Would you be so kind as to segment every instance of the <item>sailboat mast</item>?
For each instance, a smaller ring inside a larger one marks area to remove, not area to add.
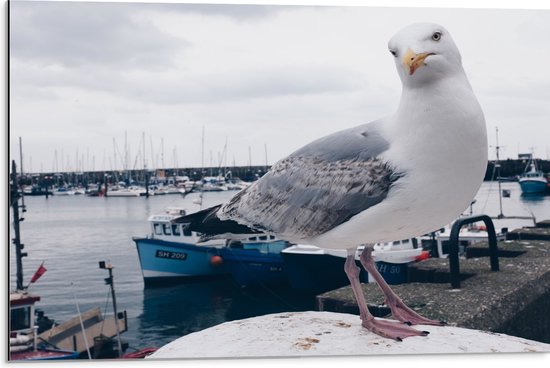
[[[23,138],[19,137],[19,146],[20,156],[21,176],[23,176],[23,158],[22,143],[22,139]],[[25,204],[24,195],[21,195],[22,207],[24,213],[25,211]]]
[[[499,218],[503,218],[504,217],[502,207],[502,191],[501,187],[500,168],[500,162],[499,151],[500,149],[498,137],[498,127],[496,127],[496,156],[498,168],[497,177],[498,184],[499,198],[499,204],[500,212],[498,216]]]
[[[201,158],[201,170],[204,171],[204,151],[205,133],[205,128],[203,125],[202,129],[202,133]],[[203,172],[201,172],[201,177],[203,176]]]
[[[143,174],[143,178],[146,192],[145,196],[147,197],[145,198],[149,198],[149,183],[147,171],[146,160],[146,155],[145,151],[146,147],[145,136],[145,132],[142,133],[143,154],[143,170],[144,170]]]
[[[265,172],[269,171],[268,170],[268,159],[267,148],[267,144],[264,144],[265,156]]]

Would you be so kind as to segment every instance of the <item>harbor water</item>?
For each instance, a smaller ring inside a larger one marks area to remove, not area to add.
[[[23,259],[25,285],[42,262],[48,271],[28,289],[42,298],[36,305],[50,318],[62,322],[76,315],[75,299],[82,311],[98,306],[108,314],[112,313],[108,288],[103,280],[109,275],[97,265],[104,260],[113,264],[118,308],[128,312],[128,331],[123,334],[123,339],[131,348],[159,347],[184,335],[228,321],[277,312],[315,310],[315,296],[287,289],[264,287],[243,290],[229,278],[207,281],[199,281],[182,284],[144,287],[137,252],[132,237],[149,235],[150,229],[147,219],[150,215],[161,213],[168,207],[182,207],[192,211],[200,209],[192,202],[199,196],[196,192],[186,196],[174,195],[117,198],[89,197],[83,195],[42,197],[24,197],[27,210],[23,215],[25,219],[21,224],[21,239],[29,256]],[[510,189],[510,198],[502,198],[502,213],[506,216],[535,216],[538,221],[550,218],[550,196],[522,196],[518,183],[508,182],[502,184],[502,189]],[[482,186],[473,205],[473,213],[497,216],[500,212],[497,182],[486,182]],[[236,193],[235,191],[204,193],[203,208],[225,202]],[[531,220],[516,220],[496,221],[496,228],[507,227],[511,230],[517,227],[533,225]],[[15,262],[14,247],[10,245],[10,287],[15,289]],[[10,238],[14,237],[10,223]]]

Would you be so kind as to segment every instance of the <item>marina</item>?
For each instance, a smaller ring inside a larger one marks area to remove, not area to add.
[[[29,291],[41,294],[39,309],[60,323],[75,317],[76,311],[70,284],[82,310],[87,310],[99,305],[104,305],[108,290],[103,287],[105,275],[98,271],[96,262],[105,259],[116,268],[117,301],[120,310],[126,310],[127,330],[121,335],[130,352],[148,347],[160,347],[180,337],[227,321],[280,312],[316,310],[316,290],[289,287],[287,283],[267,283],[247,288],[242,286],[233,278],[227,276],[211,279],[201,279],[185,282],[171,281],[161,282],[151,286],[145,284],[135,238],[146,239],[155,229],[149,220],[166,212],[166,208],[183,208],[191,212],[198,211],[200,201],[203,209],[227,201],[236,193],[232,191],[217,191],[205,193],[193,192],[186,195],[157,196],[133,198],[126,197],[52,196],[25,196],[26,213],[22,228],[22,241],[28,254],[24,259],[25,276],[43,262],[49,271],[36,283],[30,286]],[[510,198],[498,198],[498,182],[484,182],[471,209],[473,213],[485,213],[495,217],[495,224],[498,231],[505,227],[510,230],[533,224],[532,220],[507,218],[520,215],[528,218],[533,214],[537,220],[550,219],[550,195],[522,196],[518,182],[503,182],[501,188],[510,192]],[[15,289],[16,269],[14,252],[10,252],[10,278],[12,289]],[[501,212],[499,205],[502,199],[503,218],[496,219]]]
[[[550,13],[539,9],[487,9],[314,4],[299,5],[13,1],[6,7],[9,36],[9,157],[8,260],[9,316],[7,361],[217,358],[465,353],[550,352],[550,148],[548,138],[548,56],[544,44]],[[529,55],[528,68],[502,61],[502,49],[509,55]]]

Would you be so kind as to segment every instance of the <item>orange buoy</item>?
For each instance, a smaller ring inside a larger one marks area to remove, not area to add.
[[[430,258],[430,253],[427,251],[422,251],[420,255],[416,256],[415,260],[417,261],[421,261]]]
[[[210,264],[213,266],[220,266],[223,262],[223,258],[221,256],[215,255],[210,258]]]

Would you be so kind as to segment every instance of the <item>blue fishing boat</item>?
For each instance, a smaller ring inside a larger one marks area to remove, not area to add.
[[[229,241],[227,247],[221,249],[220,253],[223,263],[234,279],[241,287],[272,286],[281,286],[288,285],[288,278],[286,272],[286,268],[280,252],[291,245],[287,242],[282,240],[278,240],[272,235],[262,235],[248,238],[244,241]]]
[[[151,238],[133,238],[136,245],[140,262],[143,277],[146,284],[163,281],[181,279],[191,279],[206,278],[227,275],[228,273],[225,266],[218,260],[220,248],[211,246],[204,246],[181,242],[171,242],[159,239]]]
[[[146,285],[150,285],[168,282],[177,282],[222,277],[232,277],[242,286],[251,286],[259,283],[274,284],[286,279],[283,269],[283,261],[280,253],[288,244],[270,235],[263,234],[255,235],[237,242],[224,239],[217,239],[199,243],[200,234],[187,230],[185,224],[172,223],[172,220],[185,214],[185,210],[177,208],[168,208],[165,213],[151,216],[149,220],[151,232],[147,237],[134,237],[144,281]]]
[[[145,284],[150,284],[163,281],[176,281],[216,277],[230,274],[219,257],[220,248],[225,247],[225,240],[215,240],[202,243],[198,246],[199,237],[197,233],[186,230],[185,224],[172,224],[171,220],[184,214],[185,210],[176,208],[168,208],[164,214],[152,215],[148,220],[151,227],[151,233],[145,237],[134,237],[133,240],[136,245],[143,277]]]
[[[349,285],[349,280],[344,271],[344,265],[346,257],[346,250],[339,250],[325,249],[310,245],[297,244],[282,251],[281,255],[284,261],[289,282],[292,288],[312,292],[320,293],[339,288],[344,286]],[[356,264],[360,269],[360,280],[363,282],[368,282],[368,273],[363,269],[358,260],[356,260]]]
[[[523,174],[521,176],[519,180],[519,184],[523,193],[526,194],[543,193],[547,190],[548,184],[547,180],[543,172],[538,169],[536,165],[536,161],[531,158],[530,159]]]

